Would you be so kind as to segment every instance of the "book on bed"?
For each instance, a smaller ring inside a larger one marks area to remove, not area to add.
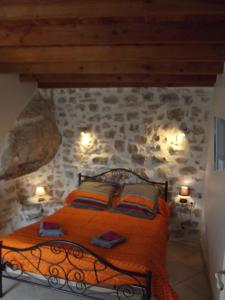
[[[111,248],[119,244],[124,242],[126,239],[125,237],[113,231],[108,231],[104,233],[93,238],[92,237],[91,243],[96,246],[106,248]]]

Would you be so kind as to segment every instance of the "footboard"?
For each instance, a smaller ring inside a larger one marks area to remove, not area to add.
[[[151,273],[144,274],[127,270],[121,269],[111,264],[83,246],[69,241],[54,240],[41,243],[29,248],[19,249],[0,244],[1,265],[0,272],[0,296],[3,297],[2,286],[2,278],[7,278],[15,280],[49,288],[63,292],[74,294],[94,299],[117,299],[121,300],[126,299],[151,299]]]

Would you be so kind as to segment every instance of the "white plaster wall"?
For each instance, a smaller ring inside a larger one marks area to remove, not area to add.
[[[1,142],[6,133],[10,130],[14,122],[19,114],[28,102],[32,97],[36,89],[36,83],[24,83],[20,82],[18,75],[12,75],[0,74],[0,142]]]
[[[0,144],[5,140],[4,138],[9,130],[11,129],[19,114],[30,100],[36,90],[36,84],[30,83],[21,83],[19,79],[18,75],[6,75],[0,74]],[[17,200],[16,185],[15,180],[6,181],[1,179],[0,184],[0,234],[5,234],[11,232],[17,225],[20,220],[18,214],[19,209],[20,205]],[[2,145],[1,150],[5,147]]]
[[[214,92],[214,100],[212,110],[210,130],[209,129],[210,135],[209,147],[206,178],[205,208],[205,225],[203,235],[203,245],[206,257],[214,298],[216,300],[220,300],[219,292],[216,286],[215,273],[222,269],[224,265],[225,251],[225,235],[224,231],[225,225],[225,171],[214,171],[213,160],[214,151],[213,150],[214,145],[213,128],[213,117],[216,116],[225,119],[225,74],[224,76],[219,77]]]

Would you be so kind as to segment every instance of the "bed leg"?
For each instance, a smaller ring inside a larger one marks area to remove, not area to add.
[[[2,275],[3,269],[2,254],[2,241],[0,241],[0,298],[4,297],[3,296],[3,288]]]
[[[148,274],[147,272],[146,281],[146,294],[145,299],[147,300],[151,300],[151,294],[152,296],[151,289],[152,278],[152,274],[150,271]]]

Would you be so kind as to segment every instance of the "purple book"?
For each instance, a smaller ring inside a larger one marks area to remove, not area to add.
[[[58,223],[52,222],[47,222],[43,221],[45,222],[41,222],[40,227],[45,230],[55,230],[60,229],[60,225]]]
[[[106,248],[111,248],[125,241],[127,239],[121,235],[117,233],[112,231],[107,231],[109,232],[106,232],[93,238],[92,237],[91,243],[96,246]]]

